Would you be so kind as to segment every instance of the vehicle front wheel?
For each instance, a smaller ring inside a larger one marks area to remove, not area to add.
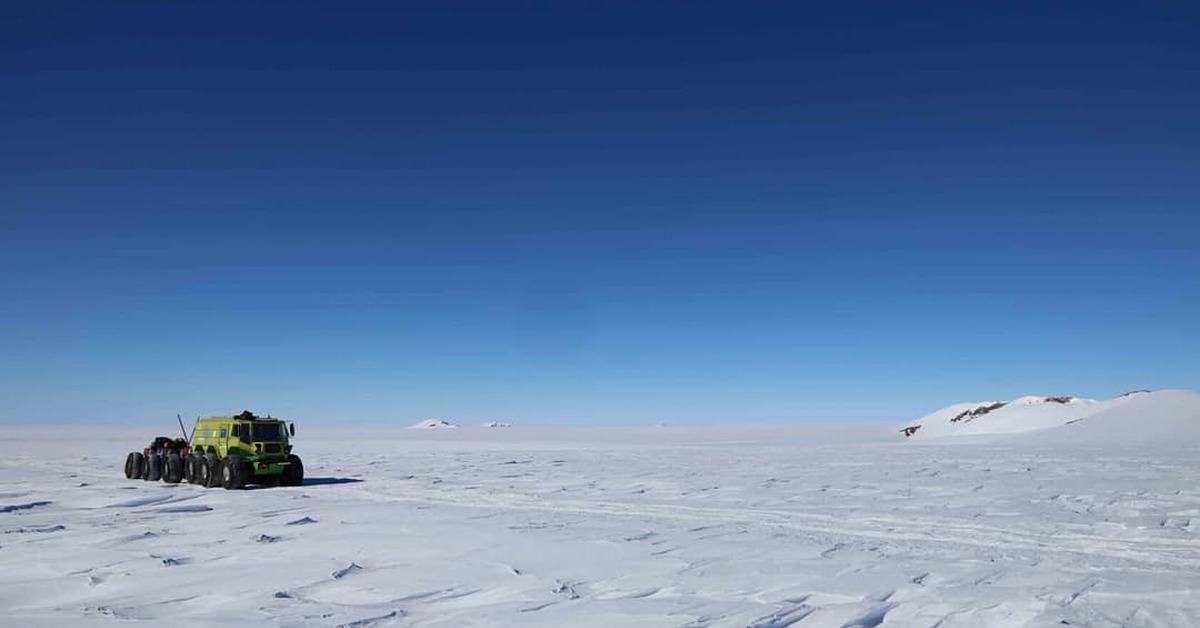
[[[246,466],[240,457],[231,455],[222,460],[220,468],[221,478],[221,485],[228,490],[238,490],[244,488],[246,481]]]
[[[302,484],[304,473],[303,465],[301,459],[295,455],[288,455],[287,460],[288,464],[279,478],[279,484],[282,486],[298,486]]]

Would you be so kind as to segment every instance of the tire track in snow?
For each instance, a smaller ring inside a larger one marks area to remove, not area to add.
[[[429,504],[478,509],[484,508],[637,518],[654,518],[727,524],[773,527],[836,539],[867,539],[884,542],[902,542],[933,546],[948,545],[996,551],[1026,551],[1036,554],[1066,554],[1090,559],[1104,558],[1141,564],[1164,565],[1187,570],[1200,570],[1200,541],[1185,539],[1176,540],[1148,537],[1115,538],[1097,535],[1059,532],[1044,534],[981,524],[964,524],[944,519],[895,519],[871,517],[861,519],[787,511],[732,507],[691,506],[676,504],[634,504],[606,501],[551,500],[520,494],[485,494],[475,492],[463,499],[434,494],[396,496],[361,489],[358,494],[376,501]]]

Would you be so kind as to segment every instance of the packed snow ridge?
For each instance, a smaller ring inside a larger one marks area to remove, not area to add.
[[[904,424],[900,431],[906,436],[916,438],[1013,434],[1050,430],[1044,435],[1051,437],[1058,434],[1094,439],[1117,436],[1128,439],[1157,435],[1181,434],[1200,438],[1200,394],[1186,390],[1163,390],[1159,391],[1135,391],[1105,401],[1067,396],[1027,396],[1009,401],[985,401],[954,404]]]

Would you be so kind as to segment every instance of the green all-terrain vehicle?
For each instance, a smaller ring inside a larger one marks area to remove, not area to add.
[[[208,487],[222,486],[227,489],[240,489],[249,484],[297,486],[303,482],[303,465],[301,459],[292,453],[289,438],[295,434],[294,425],[269,417],[260,417],[246,411],[234,416],[217,416],[196,420],[190,442],[180,438],[157,437],[144,451],[128,453],[125,465],[126,478],[175,483],[183,481]]]

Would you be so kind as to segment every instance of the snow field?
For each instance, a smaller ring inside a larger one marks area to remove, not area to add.
[[[52,432],[20,434],[0,443],[0,605],[6,626],[126,625],[169,620],[195,626],[644,626],[770,628],[789,626],[1200,626],[1200,442],[1179,439],[1132,445],[1086,440],[1044,443],[1026,438],[967,443],[902,441],[892,428],[676,428],[587,430],[465,427],[454,430],[395,430],[295,440],[308,474],[304,487],[228,491],[123,479],[123,455],[153,435],[89,436],[90,451],[66,459]]]

